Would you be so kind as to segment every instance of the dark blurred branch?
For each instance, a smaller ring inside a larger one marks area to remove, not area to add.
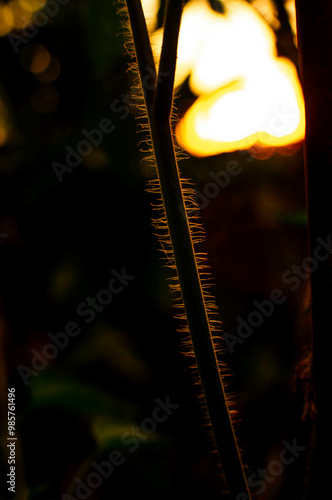
[[[332,381],[331,369],[332,309],[332,280],[331,276],[332,230],[332,62],[331,52],[332,42],[332,4],[330,0],[323,0],[319,2],[303,0],[296,0],[300,70],[305,101],[306,117],[306,134],[304,147],[306,182],[309,254],[316,262],[317,268],[311,275],[312,324],[313,342],[313,377],[316,395],[317,416],[315,421],[316,431],[316,441],[311,464],[308,499],[327,498],[331,489],[332,435],[330,408],[330,397]],[[317,254],[318,238],[326,242],[326,259],[321,251],[321,257]]]

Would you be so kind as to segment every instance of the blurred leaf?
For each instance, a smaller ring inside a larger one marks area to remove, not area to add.
[[[151,434],[147,434],[143,431],[139,432],[139,422],[135,421],[127,421],[125,424],[123,420],[116,422],[113,419],[101,417],[102,418],[96,418],[92,424],[93,433],[101,450],[107,450],[115,448],[122,449],[129,445],[129,439],[135,439],[137,443],[137,450],[142,446],[152,446],[157,448],[166,443],[166,438],[159,433],[157,427],[156,431]],[[129,446],[133,446],[132,441]],[[130,447],[128,448],[130,452]]]

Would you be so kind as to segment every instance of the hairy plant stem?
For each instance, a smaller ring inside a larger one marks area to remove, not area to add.
[[[236,500],[241,493],[249,499],[250,495],[237,444],[228,407],[224,388],[217,360],[207,311],[198,269],[189,223],[182,209],[185,205],[179,172],[174,147],[171,125],[171,117],[178,37],[182,12],[181,0],[169,0],[166,11],[163,42],[155,91],[151,99],[151,93],[145,93],[146,104],[154,155],[169,232],[181,293],[198,370],[216,444],[231,500]],[[133,4],[139,4],[140,1],[127,0],[128,10],[141,80],[147,65],[151,65],[150,58],[152,54],[147,31],[142,25],[137,30],[137,20],[142,21],[142,16],[132,19],[133,12],[139,12],[139,7],[133,8]]]

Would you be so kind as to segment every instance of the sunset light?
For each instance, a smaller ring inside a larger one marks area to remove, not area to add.
[[[248,148],[254,145],[262,147],[275,147],[286,146],[300,141],[304,138],[305,122],[303,96],[295,66],[288,59],[277,56],[275,35],[271,27],[253,7],[243,0],[232,0],[224,3],[226,10],[225,14],[214,12],[206,0],[190,0],[184,10],[180,32],[175,86],[178,90],[189,75],[189,88],[198,98],[188,110],[176,127],[176,137],[179,144],[190,153],[196,156],[204,156]],[[157,61],[160,51],[162,36],[161,29],[152,33],[152,43]]]
[[[234,83],[211,94],[203,94],[195,102],[180,121],[176,129],[178,142],[193,155],[200,156],[211,155],[239,149],[246,149],[254,145],[279,147],[295,143],[303,139],[304,133],[304,110],[301,89],[296,76],[295,69],[287,59],[279,59],[265,66],[266,73],[256,80],[255,78],[239,80]]]

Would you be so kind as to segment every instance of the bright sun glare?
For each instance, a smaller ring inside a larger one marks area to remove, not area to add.
[[[198,97],[176,126],[176,137],[179,144],[192,155],[199,156],[212,155],[256,146],[269,148],[291,145],[304,139],[305,121],[303,96],[295,67],[287,58],[277,57],[275,36],[273,30],[256,10],[244,0],[233,0],[225,2],[226,10],[225,16],[213,11],[206,0],[189,0],[184,9],[179,39],[176,79],[175,84],[177,89],[189,75],[189,88]],[[158,29],[151,34],[156,60],[158,60],[162,39],[162,30]]]

